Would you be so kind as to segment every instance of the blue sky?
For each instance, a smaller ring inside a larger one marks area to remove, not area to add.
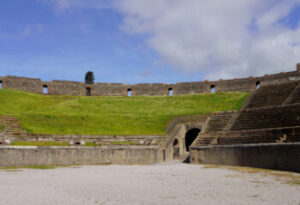
[[[228,0],[228,7],[199,0],[187,0],[184,5],[178,0],[174,0],[172,5],[170,0],[112,0],[113,3],[103,0],[5,0],[0,2],[0,76],[11,75],[33,77],[49,80],[56,79],[82,81],[85,73],[89,70],[94,71],[97,82],[116,82],[127,83],[162,82],[171,83],[185,81],[198,81],[206,79],[212,79],[240,77],[285,71],[295,70],[295,64],[300,61],[299,32],[300,7],[298,1],[272,1],[272,4],[261,5],[260,1],[251,1],[245,0],[245,4],[236,4],[234,0]],[[202,9],[209,10],[206,14]],[[228,28],[228,22],[233,26]]]

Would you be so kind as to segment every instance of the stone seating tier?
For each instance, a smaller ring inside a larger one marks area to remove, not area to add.
[[[264,129],[255,130],[239,131],[229,131],[221,133],[222,132],[216,133],[203,133],[199,134],[192,146],[199,146],[220,145],[243,144],[266,143],[273,143],[300,142],[300,126],[295,127],[286,128]]]
[[[263,143],[273,143],[280,142],[281,137],[277,136],[264,136],[266,137],[258,136],[249,136],[231,137],[227,136],[225,137],[202,137],[198,138],[195,144],[193,145],[197,146],[201,146],[218,145],[223,145],[240,144],[244,144]]]
[[[22,129],[22,126],[20,122],[15,117],[9,116],[4,116],[4,132],[3,132],[5,136],[14,137],[23,137],[27,136],[27,131]]]
[[[265,86],[263,86],[257,90],[255,94],[246,107],[247,109],[254,108],[269,106],[273,106],[280,105],[285,102],[286,99],[288,98],[299,83],[299,81],[295,81],[287,83]]]
[[[294,89],[293,95],[290,102],[288,103],[292,104],[296,103],[300,103],[300,86],[299,84],[295,90]]]
[[[300,103],[297,104],[294,104],[282,106],[270,107],[258,109],[244,110],[241,112],[235,122],[231,128],[232,131],[260,129],[274,128],[300,126]]]
[[[196,142],[195,144],[196,146],[200,146],[211,145],[211,143],[214,139],[216,137],[212,137],[208,136],[210,137],[199,137]]]
[[[227,124],[228,124],[232,117],[234,113],[235,112],[221,112],[223,113],[219,113],[211,115],[207,127],[205,131],[206,133],[217,132],[224,131],[225,128]]]
[[[273,143],[280,142],[280,137],[276,136],[259,136],[255,137],[251,136],[242,136],[240,137],[222,137],[217,139],[217,144],[220,145],[240,144],[245,144],[262,143]]]

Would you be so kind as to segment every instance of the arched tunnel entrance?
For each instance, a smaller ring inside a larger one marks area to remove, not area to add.
[[[191,128],[193,129],[189,129],[186,133],[185,138],[186,151],[189,152],[189,148],[190,146],[194,141],[197,137],[199,133],[201,130],[198,128]]]
[[[177,139],[175,139],[173,143],[173,158],[176,159],[174,158],[179,158],[180,154],[180,152],[179,143]]]

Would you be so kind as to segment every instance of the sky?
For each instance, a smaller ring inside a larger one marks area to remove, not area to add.
[[[218,0],[1,0],[0,5],[0,76],[10,75],[40,78],[45,81],[60,80],[83,81],[86,71],[93,71],[97,82],[125,83],[129,84],[140,83],[155,83],[159,82],[170,83],[192,81],[227,79],[239,77],[258,76],[280,72],[295,71],[296,65],[300,60],[300,0],[228,0],[224,1]]]

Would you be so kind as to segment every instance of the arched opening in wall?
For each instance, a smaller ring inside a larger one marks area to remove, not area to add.
[[[1,80],[0,82],[0,89],[2,89],[2,84],[3,84]]]
[[[179,141],[176,139],[173,141],[173,158],[178,158],[180,155]]]
[[[191,129],[186,132],[185,139],[186,151],[189,152],[189,148],[190,146],[194,141],[197,137],[201,130],[198,128],[193,128]]]
[[[76,145],[81,145],[80,141],[77,141],[73,144]]]
[[[133,89],[129,88],[127,90],[127,96],[132,96],[132,90]]]
[[[91,96],[91,89],[92,88],[88,87],[86,89],[86,96]]]
[[[215,85],[211,85],[210,88],[210,93],[216,93],[216,89]]]
[[[261,85],[260,81],[257,81],[256,84],[256,90],[258,90],[259,89]]]
[[[173,88],[168,88],[168,96],[173,96]]]
[[[47,85],[43,85],[43,94],[47,95],[48,93],[48,86]]]

